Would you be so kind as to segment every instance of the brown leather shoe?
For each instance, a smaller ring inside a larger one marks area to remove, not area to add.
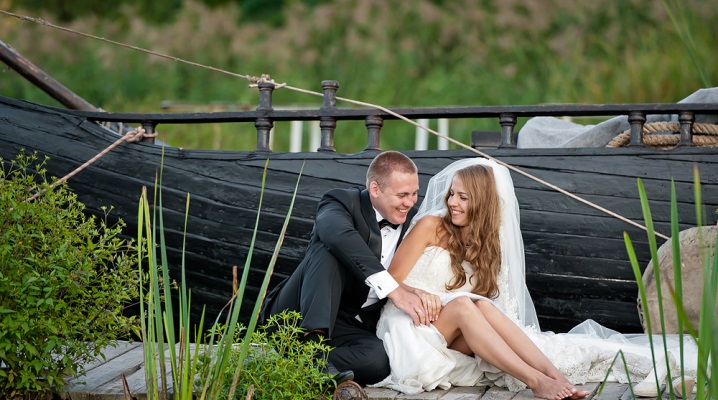
[[[338,385],[334,392],[333,400],[368,400],[368,396],[361,386],[353,381],[349,380],[343,382]]]

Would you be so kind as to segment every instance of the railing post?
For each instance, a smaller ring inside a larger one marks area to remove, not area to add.
[[[365,124],[367,128],[368,140],[367,146],[364,150],[381,150],[380,145],[380,139],[381,129],[383,126],[383,117],[375,115],[370,115],[365,118]]]
[[[415,150],[428,150],[428,138],[429,140],[428,132],[425,128],[429,128],[429,119],[419,119],[415,122],[422,127],[417,126],[415,129]]]
[[[321,140],[321,144],[317,151],[332,152],[336,152],[336,151],[333,145],[334,141],[334,133],[337,123],[336,118],[332,117],[322,116],[320,118]],[[332,80],[325,80],[321,82],[324,95],[321,110],[324,111],[332,110],[336,108],[336,92],[339,87],[338,81]]]
[[[501,143],[498,148],[516,148],[516,144],[517,140],[514,128],[517,122],[517,118],[514,114],[506,113],[501,113],[499,119],[501,127]]]
[[[692,139],[692,128],[695,118],[695,114],[690,111],[684,111],[679,113],[680,131],[680,140],[678,146],[682,147],[689,146],[693,146]]]
[[[643,136],[642,132],[643,126],[646,120],[645,112],[636,112],[634,111],[629,113],[628,120],[630,127],[630,141],[628,145],[630,147],[644,147]]]
[[[257,145],[255,151],[258,152],[271,152],[271,149],[269,145],[270,133],[273,126],[273,121],[267,117],[258,117],[255,121],[255,126],[257,130]],[[259,111],[272,111],[272,95],[275,85],[270,82],[259,82],[258,86],[260,98],[259,101],[259,105],[256,110]]]
[[[447,139],[450,135],[449,128],[449,119],[445,118],[439,118],[438,121],[438,132],[447,138],[439,137],[437,140],[437,150],[449,150],[449,140]]]
[[[147,134],[152,134],[156,133],[156,129],[157,123],[153,122],[142,122],[142,124],[141,124],[143,128]],[[145,143],[154,144],[155,142],[155,137],[142,137],[144,138],[140,141]]]

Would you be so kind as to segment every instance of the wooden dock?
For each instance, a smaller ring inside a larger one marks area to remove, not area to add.
[[[64,392],[58,394],[62,399],[71,400],[125,400],[121,375],[125,376],[130,392],[135,399],[140,400],[147,398],[145,379],[144,359],[142,346],[141,342],[120,342],[117,347],[104,350],[105,360],[97,360],[85,366],[86,373],[84,377],[68,379],[69,385]],[[372,388],[365,388],[368,398],[376,400],[414,399],[433,400],[437,399],[446,400],[516,400],[535,399],[530,391],[511,392],[499,387],[456,387],[449,390],[436,390],[415,395],[405,395],[392,390]],[[626,400],[632,397],[627,384],[611,383],[607,384],[600,395],[596,393],[600,384],[592,383],[578,387],[591,391],[586,400]],[[171,374],[168,378],[168,384],[171,385]]]

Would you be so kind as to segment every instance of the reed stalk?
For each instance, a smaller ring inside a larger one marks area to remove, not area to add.
[[[705,219],[701,200],[700,177],[696,166],[694,173],[695,202],[701,249],[704,284],[702,291],[699,327],[695,328],[688,317],[684,307],[681,271],[682,266],[680,253],[679,228],[675,183],[671,181],[671,243],[673,254],[673,283],[668,289],[670,298],[676,306],[678,321],[680,345],[679,352],[681,391],[685,395],[686,388],[685,384],[684,331],[695,339],[698,347],[698,355],[696,385],[697,389],[696,400],[711,399],[718,399],[718,381],[709,379],[710,376],[717,377],[716,363],[712,362],[718,354],[718,327],[714,312],[716,305],[716,289],[718,285],[718,256],[713,253],[718,246],[718,240],[712,248],[704,246],[701,231],[702,223]],[[659,321],[661,326],[663,349],[667,371],[666,384],[667,394],[672,400],[678,396],[674,390],[668,358],[667,341],[662,303],[664,295],[661,286],[659,262],[657,252],[655,232],[645,189],[639,178],[638,187],[651,255],[659,309]],[[624,232],[624,240],[637,283],[642,304],[647,305],[646,289],[642,277],[642,273],[630,237]],[[644,310],[644,318],[650,344],[655,374],[656,360],[654,338],[650,313]],[[657,391],[661,393],[661,383],[656,376]]]
[[[266,161],[262,181],[262,187],[252,240],[239,287],[235,289],[228,305],[226,320],[221,324],[221,312],[207,332],[204,331],[204,310],[196,327],[190,320],[191,291],[186,284],[184,251],[186,246],[183,240],[180,274],[178,325],[179,332],[175,332],[175,315],[172,305],[172,287],[164,233],[162,195],[162,166],[156,181],[154,198],[156,203],[150,208],[147,196],[147,189],[143,187],[138,212],[138,261],[147,265],[147,273],[143,275],[140,307],[142,336],[144,353],[147,394],[147,399],[214,399],[219,397],[233,347],[240,345],[239,366],[247,355],[251,338],[256,328],[259,311],[282,244],[290,218],[299,182],[300,172],[290,205],[272,257],[266,271],[248,326],[240,343],[235,343],[241,306],[249,274],[252,253],[257,234],[269,160]],[[230,389],[230,399],[234,392],[242,369],[238,367],[233,376],[233,384]],[[188,193],[185,208],[184,238],[186,237],[190,198]],[[168,386],[167,356],[173,384]],[[196,343],[190,343],[190,338],[195,338]],[[154,215],[150,218],[150,209]]]

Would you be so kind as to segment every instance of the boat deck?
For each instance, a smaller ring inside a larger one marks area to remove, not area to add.
[[[69,386],[64,392],[58,394],[62,399],[81,400],[125,400],[121,375],[125,376],[130,392],[135,399],[140,400],[147,398],[145,379],[144,359],[141,342],[120,342],[117,347],[109,348],[104,351],[105,360],[97,360],[85,366],[86,372],[85,377],[68,379]],[[455,387],[448,390],[435,390],[415,395],[405,395],[389,389],[365,388],[369,399],[380,400],[410,399],[473,400],[512,400],[535,399],[530,391],[511,392],[505,389],[497,387]],[[621,400],[633,398],[627,384],[608,383],[598,395],[599,384],[592,383],[578,387],[591,391],[586,400]],[[172,376],[167,376],[170,385]]]

